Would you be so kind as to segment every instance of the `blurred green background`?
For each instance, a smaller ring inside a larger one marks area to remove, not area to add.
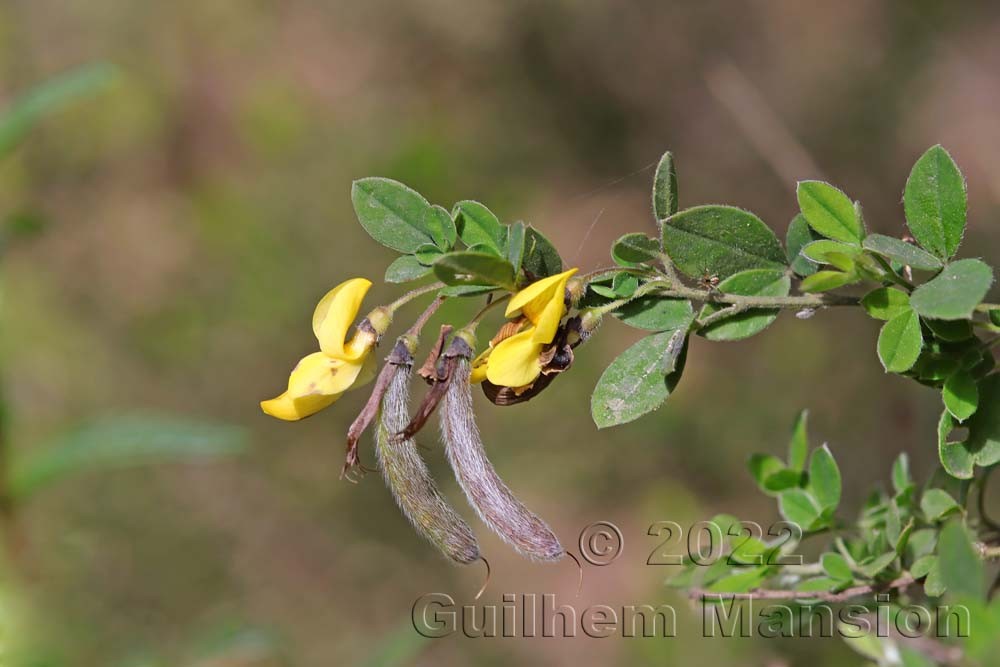
[[[483,602],[499,603],[502,592],[551,592],[581,609],[592,604],[675,604],[680,619],[677,639],[418,639],[408,623],[415,598],[435,590],[468,602],[483,581],[480,567],[454,568],[411,531],[376,474],[355,485],[338,480],[345,430],[368,394],[357,391],[314,419],[290,425],[264,417],[256,403],[279,392],[295,360],[316,347],[308,322],[318,297],[348,276],[379,278],[393,255],[367,237],[354,220],[349,194],[352,179],[375,174],[403,180],[438,204],[478,198],[507,221],[526,219],[552,237],[568,264],[588,269],[606,265],[609,243],[626,231],[654,231],[647,198],[655,160],[669,148],[678,162],[681,204],[729,203],[753,210],[781,234],[796,211],[795,179],[826,177],[863,202],[869,227],[888,234],[902,231],[901,189],[911,164],[930,144],[944,143],[969,179],[970,221],[964,256],[998,257],[1000,198],[1000,8],[995,3],[727,1],[614,3],[523,0],[489,3],[446,0],[343,2],[10,0],[0,5],[0,95],[5,99],[71,67],[102,60],[120,68],[114,83],[46,120],[0,167],[0,212],[42,229],[8,248],[3,258],[3,376],[11,419],[9,441],[19,454],[96,416],[147,410],[246,427],[252,444],[244,455],[205,465],[153,466],[76,478],[27,503],[18,516],[20,546],[4,568],[0,630],[9,650],[37,665],[217,665],[786,664],[841,665],[861,661],[837,640],[702,640],[699,617],[645,560],[657,543],[645,530],[655,520],[691,523],[724,510],[766,525],[777,518],[773,503],[757,493],[743,463],[751,451],[783,453],[791,421],[799,408],[811,408],[814,444],[828,440],[845,474],[845,498],[859,504],[868,488],[885,480],[896,452],[909,450],[918,480],[935,469],[936,393],[882,373],[874,351],[876,325],[857,312],[823,312],[806,322],[787,315],[762,336],[739,344],[693,344],[683,382],[663,410],[632,425],[599,433],[590,422],[588,397],[603,367],[637,335],[613,322],[578,354],[576,367],[536,401],[503,410],[477,398],[484,437],[501,475],[570,545],[588,522],[613,520],[625,533],[625,554],[609,568],[588,567],[577,599],[575,566],[528,564],[474,521],[494,573]],[[426,456],[447,493],[464,508],[432,432]],[[401,290],[378,284],[367,304],[384,303]]]

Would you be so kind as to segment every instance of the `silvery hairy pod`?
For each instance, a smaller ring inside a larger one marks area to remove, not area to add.
[[[440,416],[442,437],[448,459],[469,502],[484,522],[499,536],[523,555],[540,561],[555,561],[566,555],[558,539],[544,521],[527,509],[500,478],[487,457],[474,417],[470,379],[471,346],[460,334],[455,337],[444,355],[449,376]]]
[[[398,438],[394,436],[409,422],[409,388],[412,371],[412,354],[401,341],[387,361],[388,374],[375,436],[377,458],[385,481],[401,510],[420,534],[436,546],[446,556],[459,564],[468,564],[480,559],[479,545],[470,527],[446,501],[437,488],[413,438]]]

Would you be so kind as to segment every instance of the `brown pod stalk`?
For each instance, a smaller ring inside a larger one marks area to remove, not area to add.
[[[418,451],[417,445],[412,438],[398,439],[394,435],[405,427],[409,420],[408,405],[412,365],[395,365],[382,401],[381,413],[376,431],[376,454],[385,481],[401,510],[420,534],[436,546],[446,556],[459,564],[468,564],[480,559],[479,545],[470,527],[446,501],[440,493]]]
[[[533,559],[544,561],[557,561],[566,554],[558,539],[544,521],[527,509],[514,495],[498,475],[486,455],[474,417],[470,380],[470,355],[455,355],[450,380],[441,411],[441,429],[447,457],[468,500],[483,521],[499,536],[521,554]]]

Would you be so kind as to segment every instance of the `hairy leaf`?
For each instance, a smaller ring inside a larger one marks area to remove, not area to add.
[[[811,227],[818,233],[828,238],[852,244],[859,245],[864,237],[864,229],[853,203],[843,192],[831,185],[820,181],[803,181],[798,184],[797,195],[800,209]]]
[[[592,396],[591,409],[595,424],[601,428],[627,423],[659,407],[673,390],[680,378],[683,367],[683,356],[685,348],[685,329],[666,331],[645,337],[626,350],[608,366],[600,378]]]
[[[786,266],[785,256],[777,237],[761,220],[751,213],[734,207],[709,205],[686,209],[666,219],[662,230],[665,251],[680,270],[689,276],[699,278],[707,274],[724,278],[747,269],[764,268],[783,270]]]
[[[936,277],[916,289],[910,297],[911,306],[922,316],[935,319],[948,320],[968,319],[985,296],[993,282],[993,270],[979,259],[963,259],[947,265]]]
[[[352,187],[351,197],[358,220],[371,237],[383,245],[403,253],[413,253],[422,245],[435,242],[431,227],[438,218],[428,201],[414,190],[394,180],[377,177],[371,177],[355,181]]]
[[[920,157],[914,166],[907,181],[904,193],[904,209],[908,226],[913,236],[922,247],[944,260],[951,258],[959,247],[965,230],[967,210],[967,197],[965,180],[955,163],[945,149],[938,145],[931,148]]]

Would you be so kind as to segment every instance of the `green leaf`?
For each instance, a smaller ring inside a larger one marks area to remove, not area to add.
[[[801,255],[802,248],[812,242],[821,238],[812,231],[804,216],[799,214],[791,221],[786,234],[786,249],[787,259],[794,273],[800,276],[809,276],[817,271],[816,263]]]
[[[822,510],[834,510],[839,505],[841,493],[841,477],[839,468],[826,444],[815,450],[811,456],[809,470],[809,488]]]
[[[795,586],[795,591],[808,592],[827,592],[839,587],[844,583],[829,577],[823,576],[802,580],[799,584]]]
[[[970,418],[976,411],[979,403],[979,392],[977,383],[968,371],[961,370],[951,375],[946,381],[942,390],[943,401],[946,408],[958,422],[963,422]]]
[[[769,570],[768,566],[763,566],[744,570],[739,570],[734,573],[719,579],[707,587],[707,590],[711,592],[734,593],[744,593],[752,590],[758,587],[763,581]]]
[[[963,176],[947,151],[939,145],[931,148],[916,162],[908,178],[904,192],[904,209],[908,226],[913,236],[922,247],[944,260],[952,258],[961,242],[966,224],[967,206],[966,184]]]
[[[428,243],[421,246],[415,251],[414,255],[418,262],[423,266],[430,267],[439,259],[443,256],[443,253],[438,246],[432,243]]]
[[[598,382],[591,399],[591,410],[595,424],[601,428],[627,423],[658,408],[668,397],[678,382],[683,368],[683,354],[686,347],[686,329],[679,329],[675,331],[666,331],[645,337],[626,350],[607,367]]]
[[[777,317],[779,311],[775,309],[753,308],[735,314],[701,328],[698,333],[710,341],[729,341],[745,339],[758,333],[768,327]],[[719,291],[728,294],[747,296],[787,296],[791,286],[790,279],[784,271],[765,269],[752,269],[732,275],[717,285]],[[705,304],[698,319],[703,319],[725,308],[725,304]]]
[[[693,319],[693,309],[691,303],[685,300],[652,296],[646,296],[634,300],[614,312],[615,316],[624,323],[635,328],[653,331],[659,331],[685,329],[689,326]]]
[[[797,194],[800,209],[811,227],[820,234],[828,238],[852,244],[859,245],[864,237],[864,230],[853,203],[843,192],[829,184],[819,181],[803,181],[798,183]]]
[[[434,242],[431,226],[437,221],[437,215],[427,200],[414,190],[394,180],[378,177],[371,177],[355,181],[352,186],[351,197],[358,220],[372,238],[383,245],[403,253],[413,253],[422,245]]]
[[[541,232],[529,225],[526,230],[525,241],[525,250],[522,268],[535,279],[543,278],[563,272],[563,264],[559,253],[549,240]]]
[[[910,304],[909,295],[899,289],[886,287],[882,287],[874,290],[865,295],[860,303],[869,315],[875,319],[887,321],[902,313],[910,311]]]
[[[979,408],[966,424],[968,428],[968,437],[966,441],[966,448],[974,454],[975,462],[981,466],[989,466],[1000,462],[1000,374],[993,374],[981,381],[979,388]]]
[[[0,158],[6,156],[41,119],[67,106],[70,102],[95,92],[114,81],[118,74],[118,68],[105,62],[83,66],[64,73],[34,87],[18,97],[5,109],[0,114]]]
[[[844,273],[840,271],[825,270],[818,272],[803,279],[800,284],[800,290],[807,293],[817,293],[831,290],[858,282],[860,279],[856,276],[850,273]]]
[[[633,295],[638,288],[639,282],[636,276],[626,273],[619,273],[614,278],[612,284],[612,290],[616,298],[627,298]]]
[[[938,563],[943,584],[952,595],[959,597],[967,596],[975,600],[985,599],[985,577],[983,564],[974,547],[968,531],[961,520],[955,519],[946,524],[941,530],[937,547]]]
[[[465,245],[470,248],[474,246],[486,246],[483,250],[494,254],[501,255],[506,235],[503,226],[495,215],[484,205],[478,202],[466,199],[455,204],[453,211],[459,236]]]
[[[849,565],[844,557],[836,553],[830,552],[823,554],[821,558],[821,564],[824,571],[833,579],[840,581],[849,582],[853,580],[853,574]]]
[[[748,468],[751,474],[759,486],[763,487],[764,480],[771,475],[786,469],[785,464],[775,456],[766,454],[752,454],[748,460]]]
[[[801,486],[803,481],[803,474],[799,471],[786,468],[775,472],[766,478],[760,488],[769,495],[779,495],[783,491]]]
[[[941,269],[943,265],[942,260],[912,244],[896,238],[878,234],[871,234],[865,238],[863,244],[864,248],[893,262],[919,270],[934,271]]]
[[[466,297],[483,295],[499,289],[495,286],[467,285],[454,285],[442,288],[438,293],[440,296],[453,297]]]
[[[946,590],[941,574],[941,569],[939,560],[935,557],[935,559],[932,563],[924,581],[924,593],[933,597],[941,596]]]
[[[821,509],[814,498],[803,489],[791,489],[782,493],[779,497],[779,510],[784,519],[799,526],[804,531],[808,531],[817,523],[821,515]]]
[[[436,277],[447,285],[485,285],[501,287],[508,290],[515,290],[515,276],[513,267],[507,262],[491,254],[470,252],[454,252],[442,256],[433,266]]]
[[[961,507],[955,499],[943,489],[933,488],[927,490],[921,498],[920,504],[921,510],[924,514],[926,519],[931,522],[940,520],[949,514],[960,511]]]
[[[891,551],[858,564],[858,570],[868,578],[874,578],[896,560],[897,556],[896,551]]]
[[[611,251],[612,257],[616,263],[625,266],[632,266],[646,262],[655,261],[659,256],[659,242],[641,233],[631,233],[623,236],[614,243]]]
[[[927,319],[923,321],[929,327],[936,337],[943,341],[954,342],[960,342],[968,340],[973,337],[974,333],[971,322],[966,320],[943,320]]]
[[[680,270],[689,276],[699,278],[706,274],[724,278],[747,269],[764,268],[783,270],[786,266],[784,253],[776,236],[761,220],[751,213],[734,207],[710,205],[691,208],[675,214],[665,220],[662,231],[665,251]]]
[[[676,213],[678,209],[678,194],[676,174],[672,153],[668,151],[661,158],[655,172],[652,195],[652,207],[656,221],[661,221]]]
[[[913,486],[913,482],[910,471],[908,456],[905,452],[901,452],[894,462],[892,469],[892,482],[894,491],[898,494],[903,494]]]
[[[39,490],[69,477],[87,472],[175,462],[180,463],[214,459],[238,453],[246,447],[246,434],[242,429],[226,425],[153,415],[125,415],[103,418],[82,426],[15,460],[10,482],[12,496],[22,500]]]
[[[808,451],[808,436],[807,432],[808,410],[802,410],[799,414],[793,426],[792,435],[789,446],[788,467],[794,470],[800,471],[804,470]]]
[[[446,252],[452,249],[457,239],[457,231],[455,223],[450,213],[445,209],[438,205],[433,205],[428,214],[426,226],[436,246]]]
[[[424,265],[413,255],[403,255],[398,258],[387,267],[385,274],[385,281],[391,283],[403,283],[418,279],[427,275],[432,272],[432,268]]]
[[[860,247],[837,241],[822,239],[810,243],[802,249],[802,254],[809,259],[819,263],[832,264],[837,265],[837,259],[831,256],[836,255],[840,255],[852,258],[860,256],[863,252]]]
[[[1000,326],[1000,308],[994,308],[989,311],[989,316],[991,323],[995,326]]]
[[[938,448],[939,456],[942,466],[949,475],[961,479],[971,479],[974,473],[975,461],[975,454],[970,451],[966,442],[949,442],[949,436],[955,426],[953,418],[948,411],[944,411],[939,419],[938,428]]]
[[[972,259],[963,259],[947,265],[936,277],[917,288],[911,295],[911,306],[922,316],[935,319],[947,320],[970,319],[977,305],[981,303],[993,282],[993,273],[991,268],[980,260]]]
[[[933,555],[925,555],[915,561],[910,568],[910,573],[914,578],[919,579],[927,576],[936,563],[937,557]]]
[[[508,226],[506,237],[506,247],[505,251],[507,258],[514,270],[515,276],[520,273],[525,255],[526,245],[526,227],[523,222],[518,221]]]
[[[883,366],[887,372],[902,373],[913,367],[920,355],[923,343],[921,328],[919,318],[913,310],[907,310],[895,316],[884,325],[879,335],[877,347],[878,355]]]

